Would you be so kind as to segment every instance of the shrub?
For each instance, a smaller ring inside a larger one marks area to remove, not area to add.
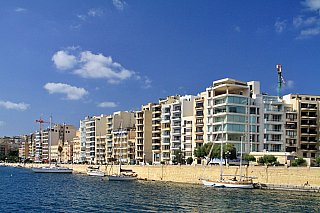
[[[320,156],[316,158],[315,161],[317,164],[320,164]]]
[[[147,164],[152,165],[152,161],[151,160],[147,162],[149,163]]]
[[[187,158],[187,164],[190,164],[190,166],[193,162],[193,158],[192,157],[188,157],[190,158]]]
[[[161,161],[161,164],[164,165],[165,163],[165,161]]]
[[[244,160],[247,161],[256,161],[256,159],[253,155],[245,154],[243,157]]]
[[[298,165],[300,165],[306,162],[306,160],[305,160],[301,157],[299,157],[295,159],[295,163]]]
[[[264,156],[259,158],[257,162],[260,164],[274,164],[277,160],[277,158],[273,155],[264,155]]]
[[[292,162],[291,165],[291,166],[296,167],[297,165],[297,163],[296,162]]]

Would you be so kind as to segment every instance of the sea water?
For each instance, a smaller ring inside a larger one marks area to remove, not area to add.
[[[281,191],[250,189],[222,189],[203,187],[202,185],[184,184],[167,182],[147,181],[140,180],[134,181],[110,181],[105,177],[94,177],[81,174],[66,174],[34,173],[29,169],[24,168],[20,169],[11,167],[6,167],[0,166],[0,212],[319,212],[320,198],[320,193],[288,191]]]

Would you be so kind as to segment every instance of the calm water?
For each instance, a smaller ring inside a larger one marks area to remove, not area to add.
[[[319,212],[320,198],[320,193],[278,191],[258,190],[245,190],[205,188],[200,185],[182,184],[145,181],[123,182],[110,182],[105,178],[93,177],[77,174],[39,174],[34,173],[29,169],[20,169],[0,166],[0,212],[169,212],[274,212]]]

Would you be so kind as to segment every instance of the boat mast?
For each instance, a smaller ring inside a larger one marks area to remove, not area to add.
[[[121,168],[122,154],[122,134],[123,128],[122,130],[123,126],[123,120],[121,120],[121,125],[120,132],[121,130],[120,137],[120,157],[119,172],[119,176],[121,173]]]
[[[224,123],[222,120],[222,134],[221,147],[221,151],[220,155],[221,153],[220,166],[220,180],[223,180],[222,175],[223,171],[222,173],[222,167],[223,153],[223,139],[224,135],[223,131],[224,127]]]
[[[49,166],[51,166],[51,130],[52,126],[51,128],[52,124],[52,116],[50,116],[50,121],[49,136],[48,147],[48,151],[49,155],[48,153],[49,159]]]
[[[240,155],[240,182],[242,178],[242,146],[243,136],[241,136],[241,140]]]

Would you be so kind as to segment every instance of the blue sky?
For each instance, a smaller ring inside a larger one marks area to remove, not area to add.
[[[157,1],[153,0],[143,1],[136,0],[132,1],[109,0],[93,1],[70,0],[26,1],[0,1],[0,72],[1,76],[0,91],[0,136],[10,136],[27,134],[39,130],[39,124],[33,121],[41,117],[47,122],[52,114],[54,123],[64,123],[77,126],[84,117],[105,114],[111,114],[115,111],[140,110],[142,105],[176,94],[185,94],[196,95],[212,85],[212,81],[228,77],[244,81],[256,80],[261,82],[261,91],[273,95],[277,95],[277,75],[276,64],[282,64],[283,76],[287,84],[283,89],[282,94],[295,93],[320,95],[319,87],[320,45],[320,0],[248,1],[231,0],[223,1]]]

